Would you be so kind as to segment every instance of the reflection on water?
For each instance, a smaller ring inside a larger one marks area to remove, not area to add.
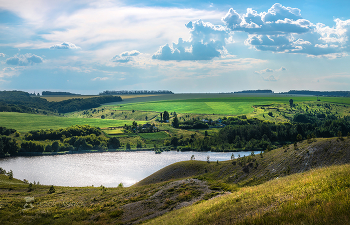
[[[116,187],[120,182],[125,186],[130,186],[155,172],[160,169],[176,162],[189,160],[193,154],[196,160],[206,161],[208,156],[210,156],[210,161],[225,161],[231,158],[232,153],[200,152],[179,152],[173,151],[156,154],[153,152],[140,151],[138,152],[121,152],[99,153],[64,155],[48,156],[20,157],[0,159],[0,167],[8,171],[13,169],[14,177],[22,180],[26,179],[30,182],[39,181],[41,184],[63,186],[95,186]],[[250,152],[235,152],[234,157],[251,154]]]

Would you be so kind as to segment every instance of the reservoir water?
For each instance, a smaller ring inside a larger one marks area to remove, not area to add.
[[[130,186],[159,170],[175,162],[190,160],[193,154],[196,160],[206,161],[208,155],[211,161],[223,161],[231,159],[232,152],[223,153],[221,152],[180,152],[172,151],[156,154],[152,151],[137,151],[135,152],[118,152],[74,154],[46,156],[24,157],[17,157],[0,159],[0,166],[7,171],[12,170],[15,178],[23,180],[24,178],[30,182],[40,182],[40,184],[60,186],[93,186],[117,187],[120,182],[125,186]],[[247,155],[251,155],[251,152],[233,152],[235,157]]]

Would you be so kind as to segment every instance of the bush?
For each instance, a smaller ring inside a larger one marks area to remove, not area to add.
[[[50,194],[55,193],[55,189],[53,185],[49,188],[48,194]]]

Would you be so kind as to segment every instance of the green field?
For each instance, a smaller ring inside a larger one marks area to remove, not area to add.
[[[139,133],[139,136],[145,139],[152,139],[150,140],[163,139],[169,137],[169,136],[166,132],[160,131],[162,132],[150,133]]]
[[[269,105],[279,103],[289,104],[289,99],[293,98],[294,103],[309,101],[315,101],[318,99],[314,96],[306,97],[275,96],[269,97],[261,97],[258,96],[254,97],[234,97],[212,98],[187,99],[183,100],[160,101],[150,102],[143,102],[127,104],[122,105],[122,107],[117,107],[113,109],[118,110],[128,110],[151,111],[161,112],[165,110],[172,112],[182,113],[203,114],[237,115],[248,114],[254,111],[253,106],[258,105]],[[341,103],[345,103],[346,100],[341,101],[337,98],[331,98],[330,101],[333,102],[339,101]],[[350,105],[350,99],[346,101],[348,101]]]
[[[27,132],[32,130],[47,129],[56,129],[68,127],[74,125],[84,125],[86,124],[103,128],[104,127],[112,127],[123,126],[124,124],[131,125],[133,121],[125,120],[117,120],[103,119],[81,118],[73,118],[50,116],[46,116],[42,115],[21,113],[9,112],[0,112],[0,122],[1,126],[15,129],[20,132]]]

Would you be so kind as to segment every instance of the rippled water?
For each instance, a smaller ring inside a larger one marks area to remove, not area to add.
[[[0,159],[0,167],[8,171],[13,170],[14,177],[21,180],[26,179],[30,182],[39,181],[41,184],[63,186],[97,186],[116,187],[120,182],[125,186],[130,186],[155,172],[160,169],[176,162],[189,160],[193,154],[196,160],[206,161],[208,155],[211,161],[225,161],[231,158],[232,153],[202,152],[179,152],[173,151],[156,154],[151,151],[140,151],[138,152],[121,152],[99,153],[73,154],[50,156],[20,157]],[[250,152],[235,152],[234,157],[251,154]]]

